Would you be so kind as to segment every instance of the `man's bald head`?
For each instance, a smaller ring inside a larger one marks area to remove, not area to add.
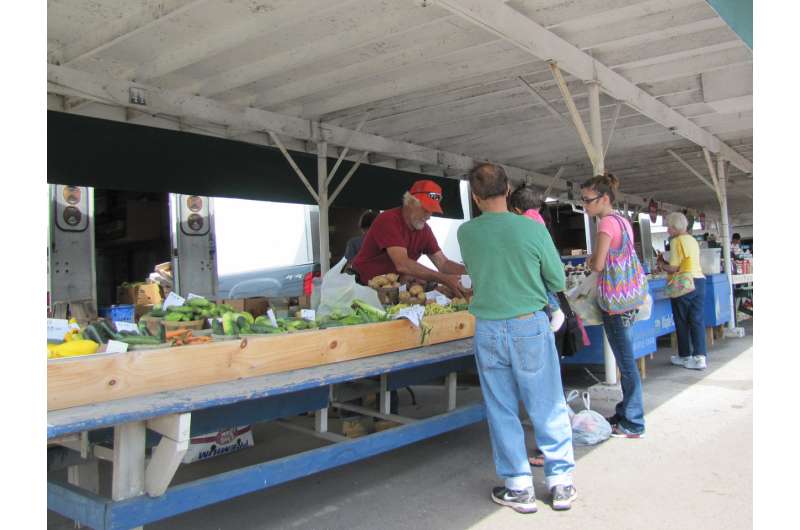
[[[508,192],[508,178],[503,168],[498,165],[487,163],[477,165],[469,174],[469,181],[472,192],[479,198],[483,200],[499,196],[505,196]]]

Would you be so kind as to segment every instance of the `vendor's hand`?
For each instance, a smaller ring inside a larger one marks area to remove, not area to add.
[[[461,275],[457,274],[444,274],[441,283],[447,287],[453,292],[456,297],[466,298],[466,294],[464,289],[460,282]]]

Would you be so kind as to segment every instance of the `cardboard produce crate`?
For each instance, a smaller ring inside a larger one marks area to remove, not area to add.
[[[125,287],[119,286],[117,289],[117,300],[118,304],[147,305],[159,304],[163,301],[160,285],[153,283],[138,284],[134,287]]]

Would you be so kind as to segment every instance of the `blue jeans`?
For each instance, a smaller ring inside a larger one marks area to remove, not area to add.
[[[695,290],[690,293],[671,299],[672,308],[676,331],[678,346],[678,353],[682,358],[691,355],[706,356],[706,345],[704,319],[705,279],[694,278]]]
[[[572,442],[572,432],[561,381],[559,358],[547,317],[542,310],[532,315],[506,320],[489,320],[477,319],[474,339],[475,353],[486,409],[495,466],[498,475],[504,479],[506,488],[519,491],[533,486],[532,478],[518,406],[522,401],[533,424],[536,444],[544,454],[546,483],[548,490],[558,484],[572,485],[572,472],[575,467]]]
[[[616,405],[616,414],[621,418],[619,422],[622,426],[632,432],[643,433],[645,429],[642,388],[640,375],[636,365],[633,349],[633,318],[627,315],[613,314],[602,312],[604,329],[620,371],[623,400]]]

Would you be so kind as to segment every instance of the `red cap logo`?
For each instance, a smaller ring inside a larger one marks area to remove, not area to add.
[[[437,213],[441,214],[443,212],[440,203],[442,196],[442,191],[440,186],[433,181],[429,180],[421,180],[415,182],[409,191],[410,194],[419,200],[424,209],[432,213]]]

